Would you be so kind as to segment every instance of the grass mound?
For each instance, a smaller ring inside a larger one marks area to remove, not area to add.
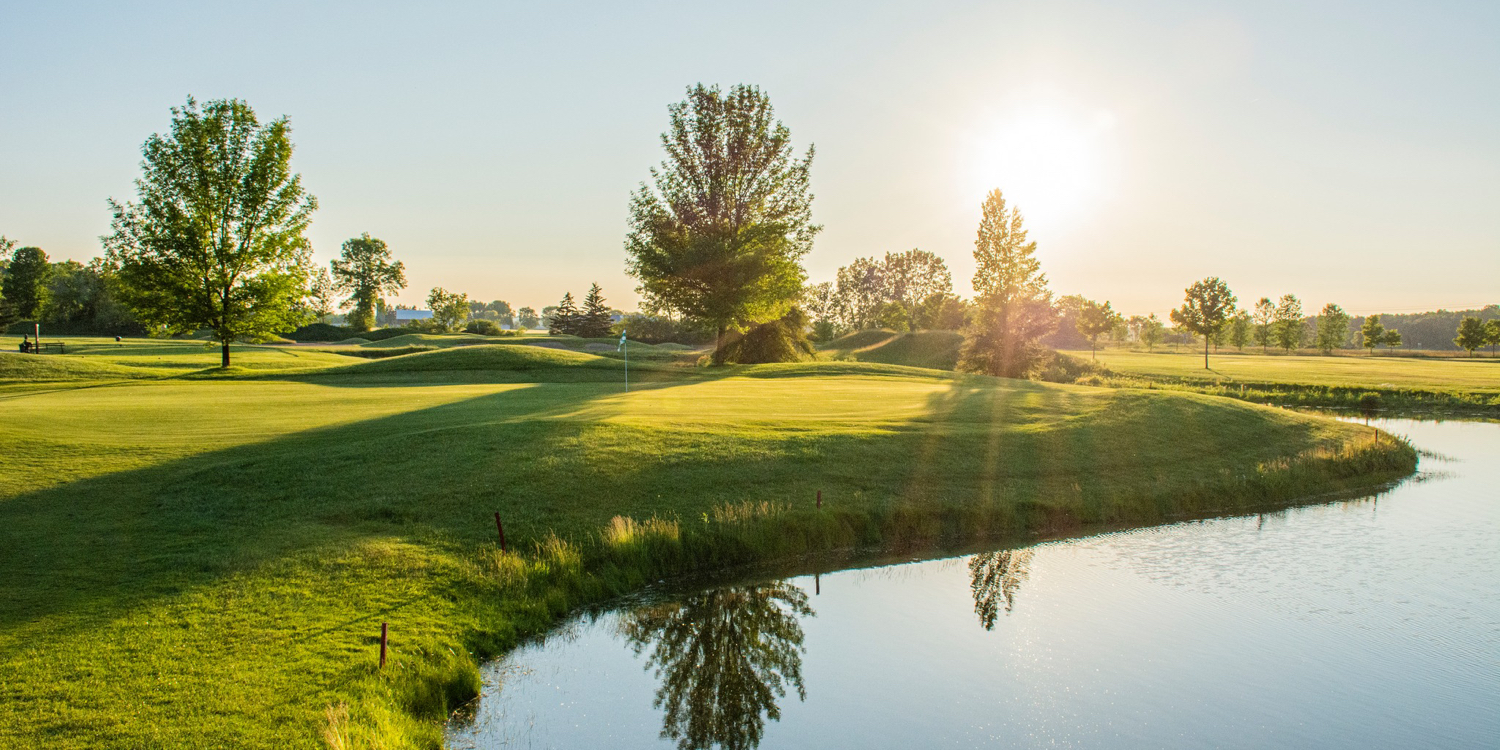
[[[336,342],[332,345],[339,346],[359,346],[372,343],[371,340],[359,337],[351,337]]]
[[[838,351],[849,351],[863,349],[881,344],[899,335],[896,331],[881,329],[868,329],[853,332],[840,337],[825,345],[823,349]]]
[[[624,364],[617,360],[588,353],[542,346],[519,346],[504,344],[487,344],[436,349],[323,370],[316,374],[329,376],[464,373],[522,373],[534,378],[547,376],[565,380],[622,378]],[[648,365],[632,366],[632,373],[646,374]]]
[[[70,355],[38,355],[4,352],[0,356],[0,381],[13,382],[39,382],[161,377],[162,373],[143,368],[132,367]]]

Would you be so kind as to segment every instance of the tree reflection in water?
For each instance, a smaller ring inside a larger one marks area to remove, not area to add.
[[[971,588],[975,604],[975,611],[986,630],[993,630],[1003,600],[1003,609],[1007,614],[1013,609],[1015,593],[1028,575],[1028,568],[1033,552],[1030,548],[1018,550],[1004,550],[975,555],[968,563],[971,576]]]
[[[662,737],[676,740],[680,750],[701,750],[717,745],[726,750],[755,749],[762,737],[766,718],[781,719],[777,699],[785,696],[787,684],[794,687],[800,700],[806,697],[800,670],[804,636],[798,618],[814,614],[803,591],[783,581],[764,585],[728,587],[703,592],[672,603],[643,607],[628,614],[620,626],[636,654],[650,650],[646,668],[654,670],[661,683],[654,705],[665,710]]]

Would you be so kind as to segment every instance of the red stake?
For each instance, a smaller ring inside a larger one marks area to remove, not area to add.
[[[507,547],[505,535],[502,522],[501,521],[500,515],[497,511],[494,515],[498,534],[500,548],[502,552],[505,552]]]
[[[387,654],[388,630],[388,624],[382,621],[382,627],[380,641],[380,648],[379,665],[382,670],[385,665]]]
[[[821,509],[822,503],[822,495],[821,490],[817,490],[817,508]]]

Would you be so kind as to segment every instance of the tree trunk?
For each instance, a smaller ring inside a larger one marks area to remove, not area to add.
[[[1204,358],[1205,364],[1205,369],[1208,370],[1210,369],[1209,364],[1209,339],[1210,337],[1206,335],[1205,338]]]
[[[716,327],[715,348],[713,358],[713,363],[717,365],[723,364],[722,355],[723,340],[726,332],[726,326],[720,325]]]
[[[226,340],[222,342],[222,367],[227,369],[230,365],[230,343]]]

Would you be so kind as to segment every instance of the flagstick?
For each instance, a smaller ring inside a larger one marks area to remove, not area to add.
[[[620,346],[624,354],[625,391],[628,392],[629,388],[628,371],[628,347],[627,332],[622,331],[621,342]]]

